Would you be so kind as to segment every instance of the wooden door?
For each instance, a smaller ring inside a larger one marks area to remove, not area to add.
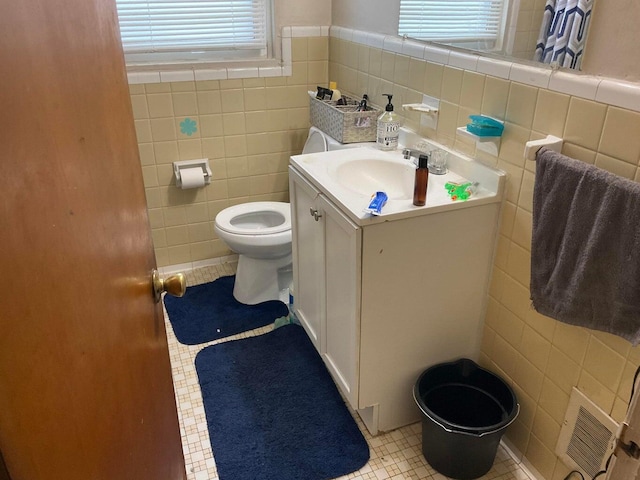
[[[114,0],[3,0],[0,18],[0,276],[0,448],[12,480],[95,479],[177,480],[186,478],[161,307],[153,302],[150,275],[155,263]]]

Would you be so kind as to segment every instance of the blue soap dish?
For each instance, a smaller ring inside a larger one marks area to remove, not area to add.
[[[466,125],[467,131],[481,137],[498,137],[502,135],[504,128],[504,124],[492,118],[481,115],[470,115],[469,117],[472,122]]]

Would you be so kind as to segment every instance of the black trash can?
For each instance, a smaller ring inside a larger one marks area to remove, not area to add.
[[[438,364],[424,371],[414,385],[414,398],[422,413],[422,451],[425,458],[432,467],[442,474],[455,479],[467,480],[479,477],[487,473],[492,467],[500,440],[505,430],[515,419],[519,412],[519,405],[512,388],[500,378],[469,359],[461,359],[454,362]]]

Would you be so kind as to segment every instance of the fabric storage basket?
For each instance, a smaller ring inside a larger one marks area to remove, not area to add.
[[[311,124],[329,135],[341,143],[369,142],[376,140],[376,123],[381,111],[368,106],[366,111],[356,111],[359,101],[343,94],[342,98],[346,100],[347,105],[336,105],[335,101],[319,100],[310,95],[310,116]]]

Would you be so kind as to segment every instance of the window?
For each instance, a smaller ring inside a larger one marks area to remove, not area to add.
[[[116,0],[121,33],[126,59],[129,65],[172,63],[190,63],[209,62],[219,60],[266,59],[268,55],[268,46],[270,38],[270,26],[268,10],[268,0]]]
[[[502,38],[504,27],[504,18],[506,14],[506,0],[401,0],[398,35],[406,35],[413,38],[485,50],[501,49]]]

